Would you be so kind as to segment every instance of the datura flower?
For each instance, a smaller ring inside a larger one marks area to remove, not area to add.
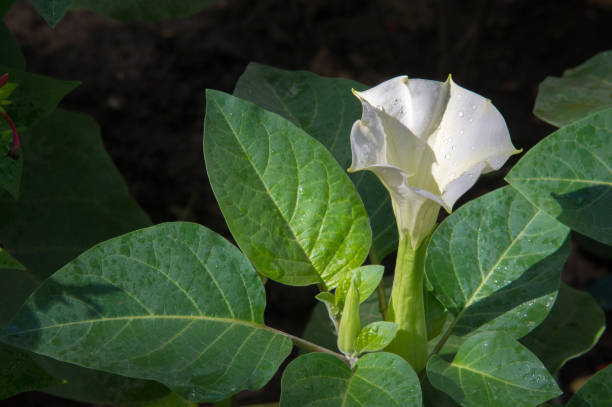
[[[520,152],[512,145],[507,127],[502,116],[489,100],[454,83],[449,75],[446,82],[409,78],[403,75],[384,82],[366,91],[354,93],[362,103],[363,111],[362,118],[354,123],[351,133],[352,164],[348,171],[370,170],[375,173],[389,191],[398,226],[400,237],[409,236],[415,249],[431,231],[435,225],[440,206],[450,212],[457,199],[475,184],[480,174],[499,169],[510,156]]]

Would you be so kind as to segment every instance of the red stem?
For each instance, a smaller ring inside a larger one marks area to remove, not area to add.
[[[3,116],[10,126],[12,130],[13,136],[13,146],[9,152],[8,154],[11,158],[16,159],[18,158],[18,150],[20,146],[20,142],[17,130],[14,123],[8,114],[4,112],[0,112],[1,115]]]
[[[8,73],[6,73],[1,76],[0,77],[0,88],[4,86],[7,83],[8,79]]]

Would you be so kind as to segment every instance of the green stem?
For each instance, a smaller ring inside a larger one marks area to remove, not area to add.
[[[425,252],[427,244],[425,240],[417,249],[413,249],[408,235],[400,236],[396,265],[390,303],[386,320],[397,323],[399,328],[395,338],[387,348],[390,352],[395,353],[407,360],[417,373],[425,367],[427,356],[427,333],[425,317],[423,290],[424,262]]]
[[[380,312],[382,316],[383,320],[386,319],[387,311],[388,308],[387,303],[386,293],[384,283],[382,279],[377,287],[377,292],[379,308]]]

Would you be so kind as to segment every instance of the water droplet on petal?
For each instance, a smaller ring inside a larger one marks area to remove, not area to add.
[[[458,111],[458,116],[461,117],[465,116],[464,115],[464,114],[461,110],[459,113]]]
[[[471,109],[474,110],[476,110],[476,105],[471,105]]]
[[[470,123],[474,121],[473,120],[471,117],[469,120]]]
[[[451,150],[454,151],[455,151],[456,147],[454,144],[452,147],[451,145]]]
[[[460,130],[459,134],[460,133],[462,136],[464,134],[464,130]]]
[[[446,153],[444,157],[445,159],[449,159],[450,158],[450,154]]]

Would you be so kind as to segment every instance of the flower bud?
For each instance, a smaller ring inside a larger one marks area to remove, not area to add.
[[[355,353],[354,342],[360,331],[359,302],[359,293],[355,279],[352,279],[344,304],[338,335],[338,347],[345,355],[349,356]]]

